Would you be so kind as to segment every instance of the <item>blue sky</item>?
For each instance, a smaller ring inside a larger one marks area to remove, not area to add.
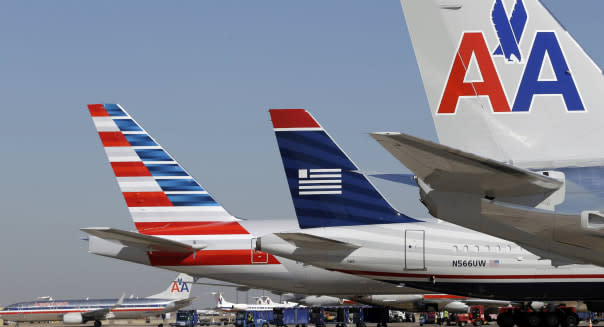
[[[371,131],[401,131],[436,141],[421,81],[398,0],[368,1],[281,1],[4,1],[0,2],[0,93],[2,109],[0,140],[3,149],[0,234],[0,305],[50,294],[55,297],[118,296],[123,292],[147,295],[164,288],[173,273],[87,254],[79,227],[108,226],[126,229],[134,228],[86,109],[86,103],[119,102],[234,215],[251,219],[295,219],[267,111],[271,108],[305,108],[311,111],[364,171],[405,172],[404,168],[366,134]],[[604,24],[599,15],[604,11],[604,3],[597,0],[572,1],[546,0],[548,6],[601,66],[604,61],[604,50],[600,37]],[[424,213],[415,193],[383,181],[377,184],[401,210],[414,214]],[[195,286],[200,305],[210,304],[210,289]]]

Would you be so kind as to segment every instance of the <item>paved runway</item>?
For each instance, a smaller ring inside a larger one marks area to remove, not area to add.
[[[147,323],[143,320],[134,320],[130,321],[119,321],[116,323],[109,323],[103,324],[103,327],[120,327],[139,326],[143,326],[156,327],[161,321],[156,321],[152,320],[151,323]],[[60,323],[43,324],[39,323],[19,323],[19,327],[43,327],[47,326],[56,327],[91,327],[94,325],[92,323],[84,325],[67,325]],[[419,323],[389,323],[387,327],[415,327],[419,326]],[[439,325],[431,324],[427,324],[423,326],[430,327],[440,327]],[[492,322],[488,326],[498,327],[497,326],[496,322]],[[578,326],[588,326],[588,323],[582,322]],[[367,327],[375,327],[375,324],[368,324]],[[169,327],[169,323],[165,321],[164,326]],[[600,326],[604,327],[604,323],[599,325],[595,325],[593,327]],[[228,325],[225,327],[235,327],[232,325]],[[313,325],[309,325],[309,327],[314,327]],[[350,327],[354,327],[354,325],[349,325]]]

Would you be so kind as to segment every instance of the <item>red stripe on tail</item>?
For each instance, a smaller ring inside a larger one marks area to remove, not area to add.
[[[162,192],[123,192],[124,197],[126,201],[128,207],[156,207],[173,206],[167,196]]]
[[[305,109],[271,109],[269,110],[271,117],[272,122],[274,128],[316,128],[320,127],[320,126]]]
[[[111,162],[111,165],[114,171],[116,177],[130,177],[149,176],[153,176],[142,162]]]
[[[108,117],[109,115],[102,104],[89,104],[88,106],[90,113],[92,117],[102,117],[106,116]]]
[[[130,146],[130,144],[125,137],[122,132],[99,132],[99,135],[103,144],[103,146],[107,147]]]
[[[141,234],[154,235],[215,235],[238,234],[249,234],[248,231],[237,222],[136,222],[135,224],[137,229]]]

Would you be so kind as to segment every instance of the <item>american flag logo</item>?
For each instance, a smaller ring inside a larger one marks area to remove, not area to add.
[[[489,262],[488,266],[491,267],[498,267],[500,263],[500,261],[498,260],[489,260]]]
[[[342,194],[342,179],[341,169],[298,169],[299,187],[299,195],[333,195]]]

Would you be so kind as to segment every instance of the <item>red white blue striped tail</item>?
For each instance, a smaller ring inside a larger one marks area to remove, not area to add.
[[[133,220],[139,232],[152,235],[203,235],[226,234],[249,234],[238,222],[240,220],[232,216],[197,182],[118,104],[90,104],[88,108],[120,187]]]

